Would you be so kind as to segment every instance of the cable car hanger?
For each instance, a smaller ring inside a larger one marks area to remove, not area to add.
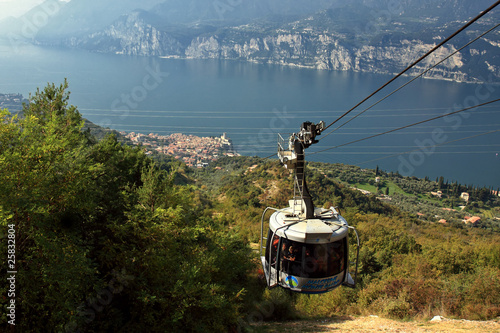
[[[317,124],[305,121],[301,126],[300,132],[291,134],[286,142],[280,134],[278,138],[278,157],[285,168],[294,171],[294,196],[289,202],[289,207],[281,209],[269,207],[265,209],[261,219],[260,256],[269,289],[278,286],[300,293],[324,293],[334,289],[341,285],[354,288],[356,284],[359,252],[359,237],[355,228],[350,226],[334,207],[327,209],[315,207],[307,185],[305,174],[305,149],[318,142],[316,138],[326,129],[323,121]],[[349,230],[353,230],[356,234],[357,240],[354,280],[349,272],[349,247],[348,240]],[[266,237],[264,233],[264,217],[268,210],[275,210],[270,218]]]

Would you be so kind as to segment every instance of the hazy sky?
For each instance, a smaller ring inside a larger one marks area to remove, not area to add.
[[[0,19],[10,16],[18,17],[26,12],[30,9],[46,0],[0,0]]]

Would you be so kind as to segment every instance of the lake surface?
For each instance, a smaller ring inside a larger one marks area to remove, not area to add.
[[[83,51],[42,48],[30,45],[0,45],[0,93],[22,93],[26,97],[49,82],[59,84],[68,79],[72,104],[78,107],[83,116],[100,125],[122,131],[159,134],[182,133],[203,136],[219,136],[225,131],[243,155],[268,156],[276,152],[277,133],[296,133],[304,121],[318,122],[322,120],[328,125],[392,77],[362,73],[324,71],[232,61],[171,59],[135,57],[90,53]],[[359,165],[366,168],[378,168],[388,171],[398,171],[402,174],[434,179],[442,175],[451,182],[500,188],[500,103],[471,110],[410,128],[352,144],[348,143],[396,128],[428,119],[470,106],[500,98],[500,86],[462,84],[443,81],[419,79],[356,118],[353,117],[410,79],[403,78],[335,124],[320,137],[321,141],[307,150],[308,160]],[[349,123],[327,135],[329,131],[351,119]],[[342,146],[331,150],[321,151],[335,146]]]

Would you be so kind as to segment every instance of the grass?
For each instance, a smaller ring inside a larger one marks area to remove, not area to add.
[[[402,189],[392,182],[388,181],[383,181],[382,185],[384,185],[380,187],[381,194],[382,192],[384,195],[387,187],[389,188],[389,196],[394,194],[396,193],[406,195],[412,195],[403,191]],[[378,191],[378,190],[376,186],[366,183],[353,183],[355,184],[350,184],[360,189],[369,191],[377,195]]]

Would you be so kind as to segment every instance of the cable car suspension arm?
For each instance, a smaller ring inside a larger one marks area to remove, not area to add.
[[[294,179],[295,183],[294,189],[299,192],[301,201],[300,204],[304,203],[304,207],[303,211],[306,219],[314,218],[314,204],[308,189],[305,174],[305,149],[318,142],[316,136],[320,135],[325,128],[325,123],[322,121],[317,124],[314,124],[310,122],[305,122],[301,125],[301,129],[299,133],[294,133],[289,137],[288,144],[288,149],[284,149],[284,141],[282,137],[279,137],[278,148],[278,157],[285,168],[295,170],[295,175]],[[294,207],[297,198],[294,195]]]

